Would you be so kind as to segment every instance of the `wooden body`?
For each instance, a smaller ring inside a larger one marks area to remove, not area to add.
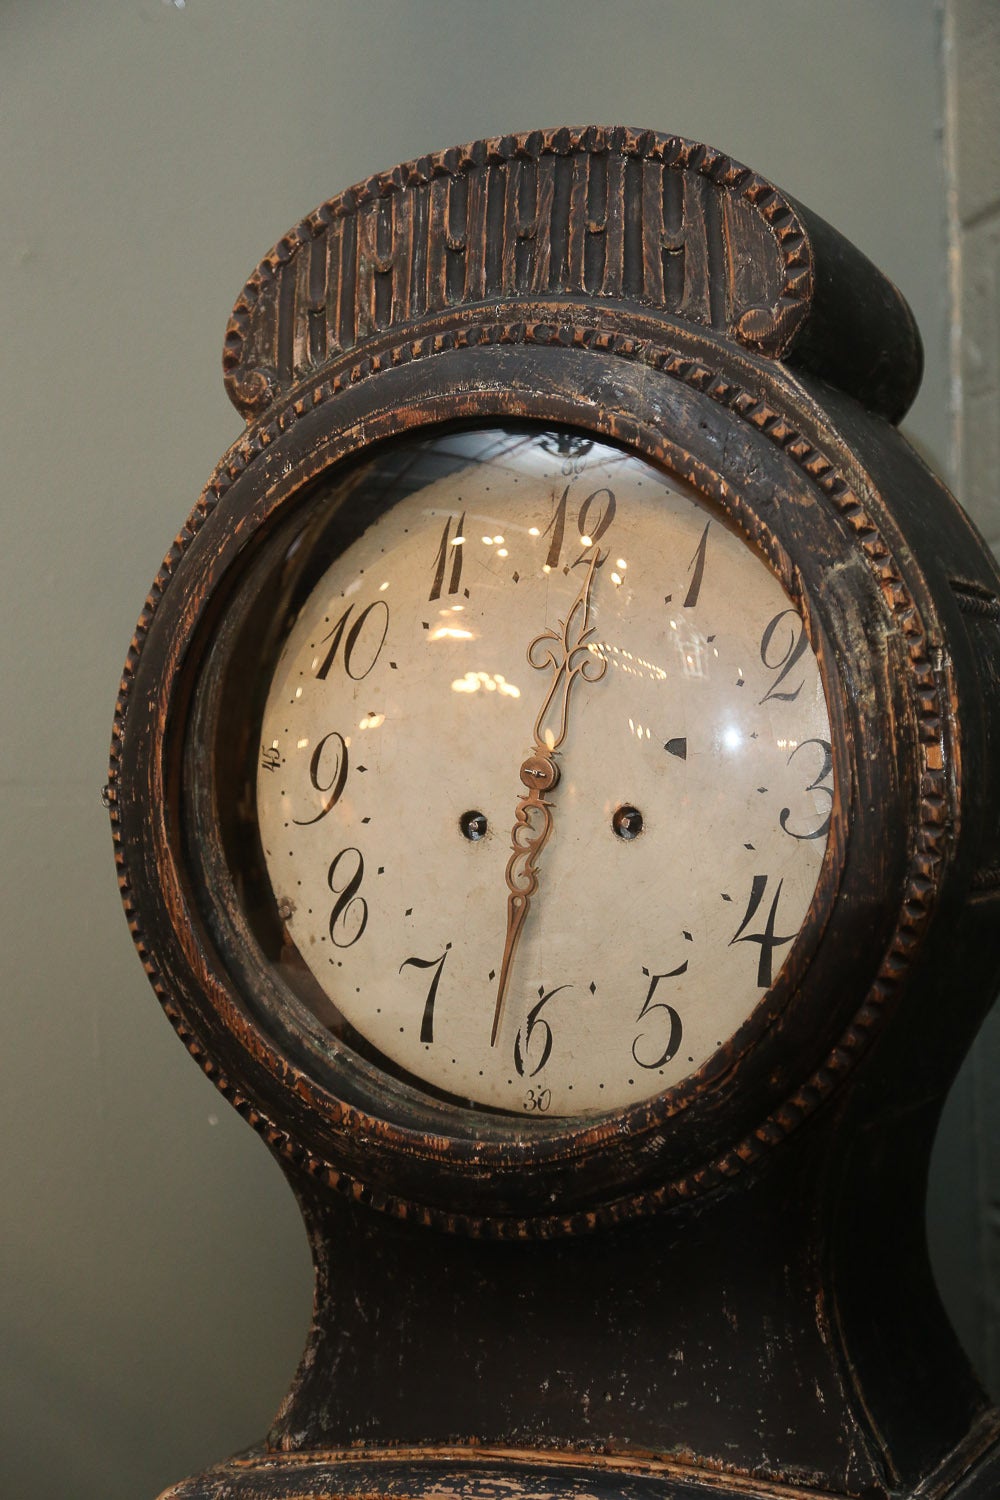
[[[997,987],[1000,866],[1000,580],[982,540],[893,428],[919,383],[920,345],[900,297],[840,236],[750,172],[705,148],[644,132],[562,132],[488,142],[400,168],[326,205],[277,246],[248,284],[226,335],[227,384],[251,425],[218,469],[157,579],[126,667],[113,747],[111,795],[123,894],[143,960],[170,1018],[206,1071],[271,1145],[300,1198],[317,1266],[317,1310],[302,1368],[263,1448],[171,1491],[185,1497],[462,1493],[725,1496],[987,1497],[998,1487],[998,1419],[975,1381],[934,1293],[922,1215],[928,1154],[944,1094]],[[219,820],[232,776],[207,704],[232,692],[234,654],[255,642],[239,590],[316,475],[381,437],[443,421],[515,419],[569,425],[619,441],[695,484],[758,546],[802,608],[827,686],[839,774],[831,852],[815,897],[804,955],[709,1067],[659,1100],[621,1112],[615,1129],[563,1120],[525,1139],[497,1120],[465,1120],[366,1076],[346,1055],[323,1072],[288,1020],[288,1003],[255,957]]]

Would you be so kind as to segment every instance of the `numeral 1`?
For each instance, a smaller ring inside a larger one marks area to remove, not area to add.
[[[708,535],[711,524],[710,520],[705,527],[698,546],[689,566],[689,571],[693,570],[691,580],[683,602],[685,608],[692,607],[697,604],[704,575]]]

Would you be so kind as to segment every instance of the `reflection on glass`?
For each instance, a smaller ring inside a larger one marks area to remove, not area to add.
[[[829,723],[819,673],[799,614],[769,566],[693,491],[633,456],[575,433],[492,429],[390,444],[329,483],[331,510],[343,499],[345,540],[310,562],[261,717],[255,809],[283,944],[314,1014],[385,1067],[450,1096],[523,1115],[593,1113],[652,1096],[696,1072],[750,1015],[791,954],[824,860],[833,794]],[[544,693],[537,642],[590,668],[575,679],[565,734],[535,720]],[[511,863],[538,878],[515,944],[510,944]],[[555,773],[533,792],[532,754]],[[496,1036],[491,1035],[501,970],[506,993]]]

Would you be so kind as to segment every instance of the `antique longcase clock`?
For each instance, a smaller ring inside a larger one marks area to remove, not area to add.
[[[171,1490],[178,1497],[482,1494],[800,1497],[988,1496],[1000,1481],[999,1424],[949,1328],[930,1279],[922,1223],[926,1160],[944,1093],[995,991],[1000,900],[1000,578],[969,521],[895,430],[920,383],[920,344],[905,302],[829,225],[713,149],[646,131],[592,128],[503,137],[411,162],[328,201],[277,244],[241,293],[225,336],[226,385],[247,422],[165,559],[132,642],[116,716],[109,790],[123,898],[146,969],[172,1023],[208,1075],[270,1145],[298,1194],[316,1260],[316,1313],[299,1373],[263,1444]]]

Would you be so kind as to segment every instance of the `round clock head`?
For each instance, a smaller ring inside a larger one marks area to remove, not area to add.
[[[801,616],[770,568],[695,492],[633,454],[565,430],[480,428],[393,442],[326,483],[317,525],[338,511],[350,516],[354,539],[297,536],[290,553],[309,556],[283,615],[291,625],[265,686],[254,794],[264,865],[282,927],[283,964],[313,981],[301,987],[317,1020],[404,1076],[452,1098],[517,1114],[590,1115],[656,1096],[698,1070],[747,1020],[785,963],[809,908],[825,853],[833,793],[830,727],[820,676]]]
[[[571,1233],[724,1188],[811,1118],[878,1044],[922,1034],[884,1019],[932,994],[930,932],[956,849],[955,609],[992,629],[994,603],[973,544],[934,581],[906,539],[946,503],[900,449],[903,500],[887,499],[883,457],[920,371],[909,313],[889,286],[827,227],[742,167],[673,136],[585,129],[498,139],[408,164],[322,205],[265,256],[238,300],[225,337],[226,385],[248,421],[169,552],[139,622],[118,701],[109,788],[123,894],[145,965],[172,1020],[209,1074],[296,1172],[401,1214],[478,1234]],[[921,1098],[923,1062],[900,1060]],[[976,878],[988,885],[997,858],[986,848]],[[975,768],[976,736],[963,736],[963,766]]]

